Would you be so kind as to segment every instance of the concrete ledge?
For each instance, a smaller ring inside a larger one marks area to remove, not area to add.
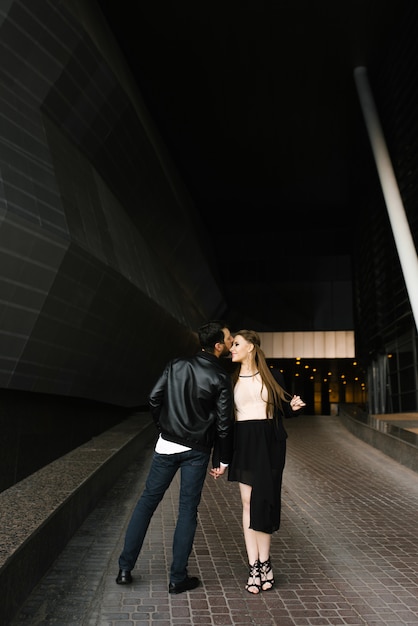
[[[27,597],[104,494],[108,491],[125,467],[138,458],[145,446],[155,440],[157,432],[149,413],[138,413],[43,468],[0,494],[0,624],[7,625]]]
[[[411,437],[409,432],[398,427],[395,429],[391,428],[389,415],[388,426],[383,427],[382,420],[376,420],[375,416],[369,415],[356,408],[345,405],[340,405],[339,412],[339,417],[346,428],[353,434],[370,445],[386,454],[403,465],[418,473],[418,446],[411,442]]]

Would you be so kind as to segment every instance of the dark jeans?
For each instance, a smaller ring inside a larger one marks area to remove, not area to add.
[[[134,567],[143,544],[144,539],[152,517],[157,507],[171,483],[178,469],[181,470],[178,516],[173,539],[173,556],[170,573],[170,582],[175,583],[182,582],[187,575],[187,568],[189,556],[192,549],[197,523],[197,511],[207,470],[210,454],[192,450],[174,454],[161,454],[154,452],[152,462],[144,490],[134,510],[126,532],[124,547],[119,559],[119,567],[124,570],[131,571]]]

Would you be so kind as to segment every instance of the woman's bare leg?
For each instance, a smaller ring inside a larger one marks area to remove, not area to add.
[[[252,487],[243,483],[239,483],[242,505],[242,520],[245,544],[248,558],[249,565],[253,565],[257,560],[261,563],[269,562],[270,556],[271,538],[271,534],[260,532],[249,528],[250,522],[250,504]],[[264,577],[264,583],[261,587],[266,590],[270,589],[272,585],[269,581],[274,581],[274,576],[270,564],[270,569]],[[250,577],[248,583],[254,582],[254,578]],[[253,593],[257,593],[255,584],[253,587],[254,589]]]
[[[250,568],[250,575],[246,587],[247,591],[256,594],[260,592],[261,586],[261,582],[258,569],[258,561],[259,557],[257,537],[257,533],[249,528],[250,520],[250,503],[252,487],[243,483],[239,483],[242,505],[242,522],[244,535],[244,539],[246,548],[248,561]],[[255,568],[251,570],[251,566],[255,566]]]

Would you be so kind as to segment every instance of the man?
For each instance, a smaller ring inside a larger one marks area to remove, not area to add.
[[[178,470],[181,470],[178,516],[173,539],[173,554],[169,579],[169,593],[178,594],[198,587],[201,581],[196,577],[189,577],[187,572],[188,560],[192,549],[197,523],[197,513],[212,448],[216,448],[212,461],[223,475],[232,457],[233,399],[231,377],[219,361],[219,357],[228,354],[233,340],[231,333],[224,321],[210,321],[199,328],[198,335],[201,349],[194,357],[173,359],[167,366],[149,395],[149,404],[152,416],[160,433],[156,445],[145,488],[134,510],[126,532],[124,547],[119,559],[119,572],[115,582],[129,585],[132,581],[131,571],[134,567],[142,547],[145,536],[152,517]]]

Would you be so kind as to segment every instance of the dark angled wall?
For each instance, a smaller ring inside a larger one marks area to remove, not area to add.
[[[196,328],[208,317],[217,317],[225,306],[207,262],[204,239],[188,196],[148,116],[135,85],[94,1],[10,0],[0,4],[0,372],[0,388],[84,398],[126,407],[144,404],[151,385],[169,357],[196,350]]]

